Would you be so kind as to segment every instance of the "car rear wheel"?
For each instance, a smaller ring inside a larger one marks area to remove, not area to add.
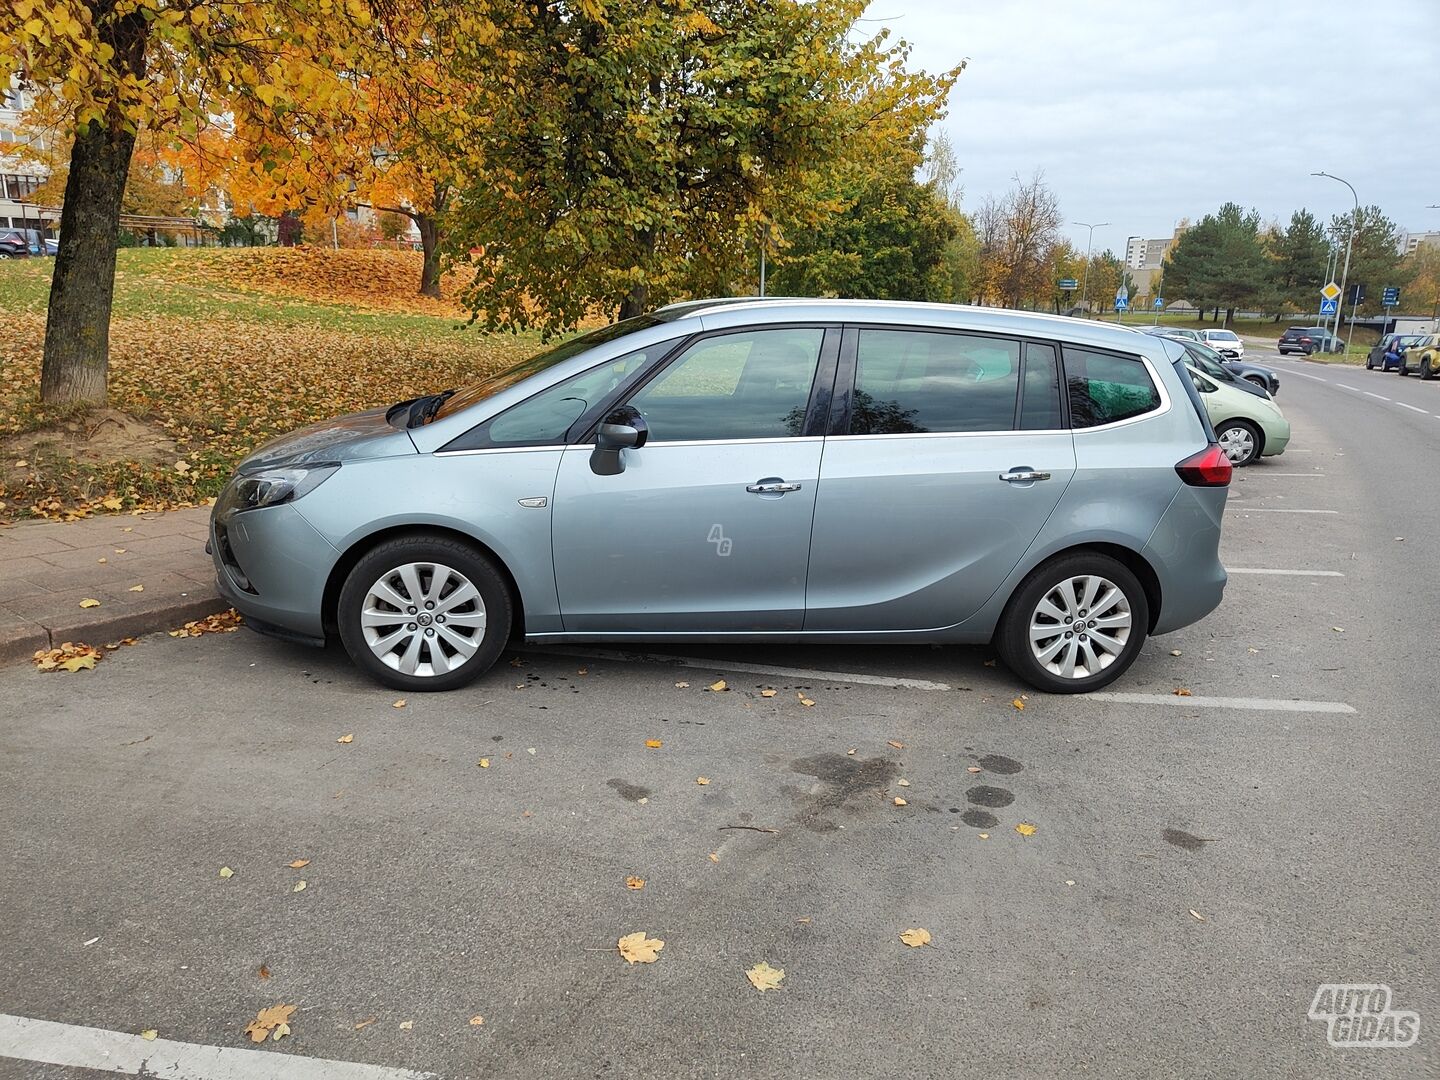
[[[1259,456],[1263,443],[1263,437],[1257,427],[1249,421],[1238,419],[1230,419],[1219,426],[1216,431],[1217,441],[1231,463],[1236,468],[1249,465]]]
[[[1117,559],[1094,552],[1081,552],[1060,557],[1039,567],[1026,578],[1008,605],[996,635],[996,647],[1009,669],[1034,688],[1051,693],[1082,693],[1102,688],[1115,680],[1133,663],[1147,635],[1149,623],[1148,600],[1137,577]]]
[[[435,535],[405,536],[381,543],[357,562],[342,587],[337,612],[339,634],[354,663],[374,679],[389,687],[412,692],[453,690],[469,683],[492,667],[508,640],[512,618],[512,600],[504,580],[488,558],[463,541]]]
[[[1422,356],[1418,363],[1418,369],[1421,380],[1432,380],[1438,374],[1436,363],[1434,357]]]

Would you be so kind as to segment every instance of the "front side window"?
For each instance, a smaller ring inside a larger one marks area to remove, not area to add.
[[[1140,358],[1122,356],[1066,346],[1063,351],[1072,427],[1087,428],[1140,416],[1159,407],[1160,395]]]
[[[855,390],[848,433],[870,435],[942,432],[1007,431],[1014,429],[1020,376],[1020,343],[977,335],[908,330],[863,330],[859,331]]]
[[[775,328],[751,330],[705,338],[695,343],[632,396],[629,403],[647,419],[650,443],[707,440],[737,440],[799,436],[803,430],[805,415],[818,364],[824,332],[822,328]]]
[[[674,343],[667,342],[614,359],[541,391],[497,416],[486,426],[484,437],[475,446],[504,446],[547,445],[565,443],[568,430],[589,408],[614,391],[646,362],[656,358]]]

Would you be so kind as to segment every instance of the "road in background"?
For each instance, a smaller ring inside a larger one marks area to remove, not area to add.
[[[0,670],[8,720],[0,734],[0,884],[9,930],[0,940],[0,1013],[208,1046],[253,1048],[242,1030],[262,1007],[293,1002],[292,1034],[257,1051],[429,1071],[445,1077],[1188,1076],[1426,1077],[1440,1074],[1437,668],[1433,644],[1440,600],[1440,385],[1306,363],[1279,362],[1293,450],[1236,474],[1222,550],[1233,572],[1224,606],[1201,624],[1154,641],[1109,697],[1031,695],[981,648],[685,649],[694,665],[522,650],[469,690],[406,700],[363,681],[339,652],[313,652],[247,635],[148,640],[75,677]],[[1333,1050],[1305,1012],[1320,982],[1386,983],[1423,1022],[1418,1046],[1390,1050]],[[641,929],[667,942],[656,964],[630,966],[613,951],[618,937]],[[0,1077],[72,1080],[88,1072],[0,1057]],[[787,971],[780,990],[757,994],[743,973],[761,960]],[[910,949],[898,937],[908,927],[928,928],[934,945]],[[847,673],[913,684],[902,688],[848,680]]]

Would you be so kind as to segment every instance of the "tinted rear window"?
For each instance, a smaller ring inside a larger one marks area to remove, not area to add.
[[[859,333],[855,395],[850,427],[850,434],[889,434],[1013,430],[1019,385],[1020,345],[1015,341],[965,334],[907,330],[864,330]]]
[[[1085,428],[1111,423],[1142,415],[1159,407],[1161,395],[1139,357],[1127,357],[1066,346],[1063,351],[1072,427]]]

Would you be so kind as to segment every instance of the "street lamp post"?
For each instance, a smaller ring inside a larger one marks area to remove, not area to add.
[[[1088,292],[1088,275],[1090,264],[1091,247],[1093,242],[1093,232],[1095,228],[1107,226],[1109,222],[1091,224],[1075,221],[1073,225],[1085,227],[1089,230],[1087,237],[1087,246],[1084,271],[1082,277],[1082,308],[1085,308]]]
[[[1354,211],[1350,219],[1341,285],[1341,295],[1336,308],[1335,331],[1337,338],[1341,304],[1345,294],[1354,233],[1358,220],[1358,196],[1350,183],[1342,178],[1320,171],[1310,175],[1333,179],[1345,185],[1351,191],[1354,202]],[[1353,335],[1354,310],[1347,334],[1346,355],[1348,355],[1350,339]]]

